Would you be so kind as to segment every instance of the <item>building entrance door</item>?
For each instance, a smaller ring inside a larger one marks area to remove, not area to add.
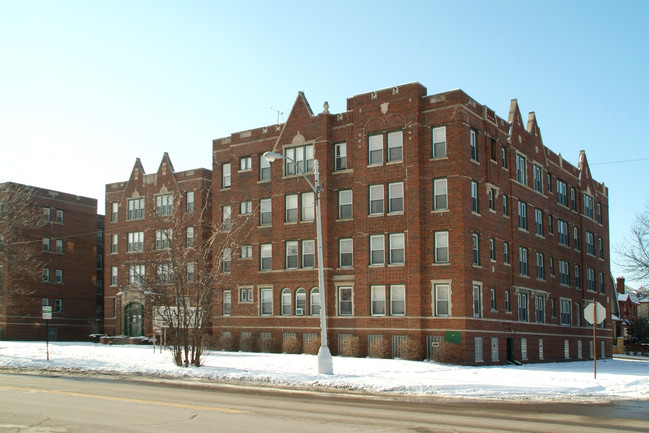
[[[514,352],[513,348],[514,348],[513,338],[507,338],[507,361],[513,363],[514,361]]]
[[[126,305],[124,309],[124,335],[131,337],[143,336],[143,305],[139,303],[131,303]]]

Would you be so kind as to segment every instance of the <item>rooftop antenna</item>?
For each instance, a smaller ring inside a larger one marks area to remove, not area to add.
[[[269,108],[277,113],[277,125],[279,125],[279,120],[281,114],[283,119],[283,116],[284,112],[282,112],[279,110],[272,107]]]

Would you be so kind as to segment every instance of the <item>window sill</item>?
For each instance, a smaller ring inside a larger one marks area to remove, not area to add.
[[[430,265],[434,266],[449,266],[451,265],[450,261],[448,262],[435,262]]]
[[[431,214],[440,214],[444,213],[449,212],[449,209],[447,208],[443,208],[445,209],[433,209],[431,212]]]
[[[353,174],[353,169],[351,169],[347,168],[347,169],[338,170],[334,170],[332,173],[333,175],[344,174]]]

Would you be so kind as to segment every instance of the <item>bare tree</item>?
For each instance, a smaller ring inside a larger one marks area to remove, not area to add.
[[[32,187],[8,182],[0,184],[0,305],[8,306],[20,296],[29,295],[31,291],[30,287],[40,278],[44,264],[41,258],[41,244],[42,240],[37,231],[46,224],[43,217],[42,209],[36,204],[35,193]]]
[[[649,281],[649,206],[644,212],[636,215],[636,218],[630,234],[622,245],[617,251],[619,257],[618,264],[626,273],[636,280],[645,282]],[[642,287],[638,290],[638,295],[642,297],[649,297],[649,289]]]
[[[166,344],[173,354],[174,361],[178,366],[201,365],[207,337],[210,333],[216,288],[229,277],[229,267],[233,252],[236,251],[251,229],[250,218],[242,215],[235,219],[227,218],[218,224],[201,224],[202,221],[211,221],[210,214],[209,200],[202,210],[198,219],[185,211],[184,203],[180,202],[174,206],[171,215],[157,215],[155,225],[149,229],[155,240],[155,250],[146,254],[146,267],[150,270],[143,283],[154,303],[154,324],[162,327],[165,332]],[[188,226],[193,232],[188,236]]]

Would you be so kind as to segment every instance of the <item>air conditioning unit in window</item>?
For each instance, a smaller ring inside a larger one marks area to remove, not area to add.
[[[304,315],[304,309],[302,308],[296,308],[296,315]]]

